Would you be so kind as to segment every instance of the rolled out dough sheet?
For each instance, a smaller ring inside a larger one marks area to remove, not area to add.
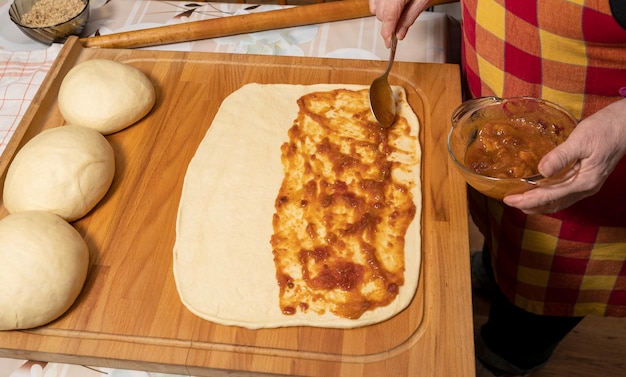
[[[174,251],[174,275],[181,302],[195,315],[218,324],[239,326],[252,329],[292,326],[307,326],[341,328],[353,328],[380,322],[394,316],[409,305],[416,291],[419,275],[421,256],[420,218],[421,214],[421,187],[419,163],[415,168],[415,185],[413,192],[416,209],[416,215],[406,234],[405,263],[405,282],[396,298],[390,305],[367,312],[357,319],[346,319],[329,314],[301,313],[284,316],[279,307],[279,290],[276,278],[270,238],[273,232],[272,217],[275,212],[274,203],[283,178],[280,146],[289,139],[287,133],[298,113],[297,99],[306,93],[343,88],[357,90],[365,86],[326,84],[310,85],[266,84],[246,84],[225,99],[190,164],[186,173],[178,213]],[[396,93],[403,98],[400,114],[410,120],[414,136],[418,135],[418,119],[408,105],[404,89],[395,86]]]

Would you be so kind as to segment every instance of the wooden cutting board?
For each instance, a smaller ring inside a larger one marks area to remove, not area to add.
[[[302,327],[256,330],[217,325],[194,316],[179,302],[172,271],[172,249],[174,244],[176,214],[186,168],[224,98],[248,82],[308,84],[323,83],[367,84],[384,70],[386,62],[182,52],[83,48],[75,37],[67,41],[0,160],[0,186],[3,182],[11,158],[22,145],[42,130],[64,124],[55,101],[62,78],[76,63],[93,58],[107,58],[130,64],[144,71],[156,85],[157,101],[154,110],[138,124],[107,137],[116,152],[116,176],[108,194],[91,213],[73,224],[86,239],[91,251],[91,266],[85,288],[72,308],[57,321],[33,330],[0,332],[0,356],[202,376],[245,376],[262,375],[335,376],[474,376],[474,367],[466,202],[464,184],[447,157],[446,142],[451,112],[461,101],[458,65],[395,63],[391,76],[392,85],[403,85],[421,124],[420,138],[423,154],[422,270],[416,296],[406,311],[381,324],[349,330]],[[8,214],[0,205],[0,218]]]

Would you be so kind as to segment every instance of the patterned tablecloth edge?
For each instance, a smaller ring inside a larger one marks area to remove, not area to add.
[[[54,363],[15,359],[4,358],[0,358],[0,377],[100,377],[106,376],[111,377],[192,377],[185,375],[179,375],[142,371],[106,368],[59,363]]]

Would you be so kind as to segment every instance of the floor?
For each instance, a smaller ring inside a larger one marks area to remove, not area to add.
[[[613,377],[626,376],[626,318],[609,318],[587,317],[564,339],[547,365],[540,370],[532,374],[532,377]],[[476,328],[486,321],[489,305],[488,299],[475,294],[473,298],[474,310],[474,324]],[[479,250],[482,244],[482,237],[470,221],[470,250]]]

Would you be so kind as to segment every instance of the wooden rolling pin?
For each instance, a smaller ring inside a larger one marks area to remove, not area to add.
[[[189,22],[139,30],[92,37],[82,38],[80,40],[84,47],[125,48],[135,48],[190,41],[241,34],[313,24],[358,18],[371,15],[367,1],[355,0],[345,0],[291,7],[284,9]]]
[[[298,6],[277,10],[175,24],[152,28],[91,37],[81,38],[80,41],[84,47],[117,48],[133,48],[153,46],[249,33],[270,30],[329,22],[372,16],[367,0],[344,0]],[[451,2],[454,0],[432,0],[432,5]]]

